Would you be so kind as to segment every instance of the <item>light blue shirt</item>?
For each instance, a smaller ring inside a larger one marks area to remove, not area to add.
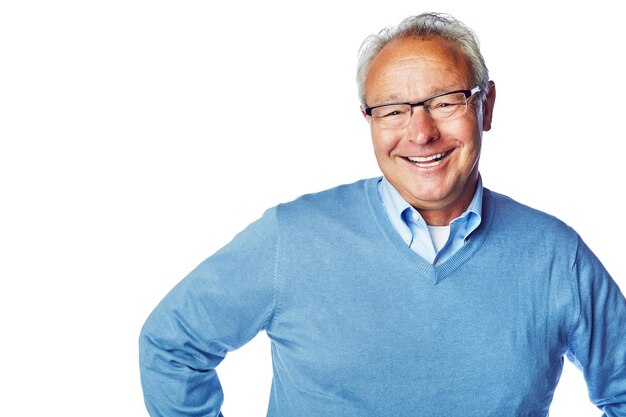
[[[383,177],[378,186],[379,195],[390,221],[405,243],[416,253],[433,264],[439,264],[448,259],[466,243],[470,235],[481,223],[483,189],[481,177],[479,177],[475,194],[465,212],[451,222],[448,239],[441,249],[437,250],[426,223],[420,213],[406,201],[387,179]]]

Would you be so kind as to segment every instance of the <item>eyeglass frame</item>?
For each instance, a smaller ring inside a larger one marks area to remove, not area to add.
[[[443,96],[451,94],[460,93],[464,93],[466,101],[466,106],[470,98],[475,94],[481,91],[480,85],[479,87],[478,85],[473,88],[469,90],[458,90],[446,92],[429,97],[421,101],[417,102],[396,102],[380,104],[369,107],[365,107],[363,110],[367,116],[372,116],[372,110],[377,108],[394,105],[409,105],[411,108],[411,112],[410,116],[412,117],[414,107],[422,106],[428,115],[430,116],[430,112],[426,106],[425,108],[425,103],[430,100]]]

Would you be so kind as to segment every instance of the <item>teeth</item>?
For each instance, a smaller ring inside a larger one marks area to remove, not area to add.
[[[414,164],[420,167],[432,167],[438,165],[443,157],[448,153],[446,151],[441,153],[424,157],[407,157],[410,161],[416,163]]]
[[[425,157],[409,157],[407,158],[413,162],[426,162],[442,158],[446,155],[446,152],[442,152],[444,153],[441,153]]]
[[[437,166],[438,165],[441,163],[441,160],[436,160],[438,161],[435,161],[427,163],[423,163],[415,162],[414,164],[419,167],[424,167],[424,168]]]

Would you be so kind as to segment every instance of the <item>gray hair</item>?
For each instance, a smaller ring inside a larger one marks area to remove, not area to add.
[[[386,45],[395,40],[406,38],[426,39],[437,37],[448,40],[458,45],[468,58],[473,75],[473,82],[480,86],[482,98],[487,94],[489,86],[489,79],[488,70],[480,50],[478,37],[472,30],[450,15],[439,13],[425,13],[407,18],[397,26],[385,28],[378,33],[368,36],[360,47],[358,55],[357,82],[359,98],[362,105],[366,105],[365,95],[366,97],[365,84],[372,61]]]

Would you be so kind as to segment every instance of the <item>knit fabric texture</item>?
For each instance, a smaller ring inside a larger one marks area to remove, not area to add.
[[[384,416],[473,417],[546,417],[566,356],[583,370],[591,400],[609,416],[626,416],[626,301],[606,270],[574,231],[558,219],[484,189],[482,222],[459,251],[440,265],[432,265],[410,250],[394,229],[381,204],[375,178],[313,194],[271,209],[182,280],[153,311],[143,328],[140,340],[141,377],[146,404],[151,416],[220,416],[223,395],[215,369],[225,356],[264,329],[271,341],[273,376],[268,417],[379,417]]]

